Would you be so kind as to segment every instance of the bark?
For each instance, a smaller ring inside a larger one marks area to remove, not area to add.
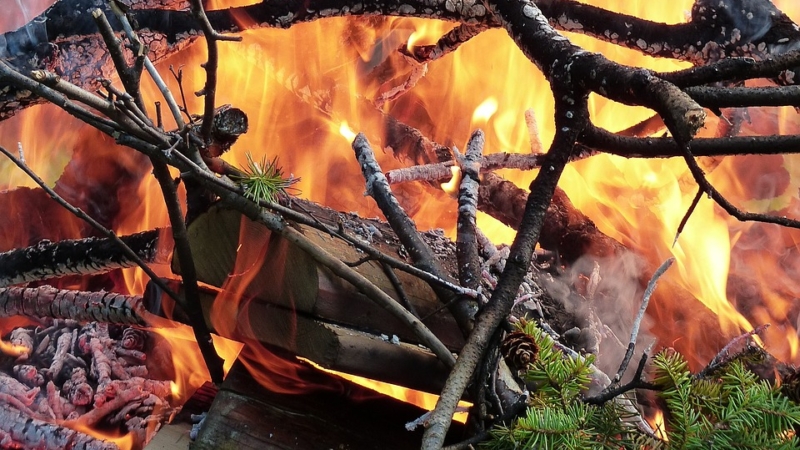
[[[48,286],[42,286],[35,288],[19,288],[13,287],[0,289],[0,317],[23,316],[40,319],[50,318],[57,319],[69,319],[84,323],[92,321],[97,321],[108,323],[145,325],[146,321],[144,317],[145,312],[141,297],[104,292],[92,292],[61,290]]]
[[[90,238],[52,242],[44,240],[32,247],[16,249],[0,254],[0,288],[35,281],[39,281],[71,275],[81,275],[98,274],[121,268],[134,267],[136,264],[125,256],[112,240],[92,237]],[[124,242],[145,261],[151,263],[163,260],[168,251],[158,249],[160,230],[156,229],[121,237]]]
[[[118,450],[118,446],[110,442],[100,440],[83,433],[58,425],[31,418],[23,414],[18,410],[7,404],[0,404],[0,430],[8,436],[8,442],[3,441],[4,445],[10,446],[16,443],[26,448],[30,448],[59,450],[68,448],[76,450]]]
[[[668,25],[644,20],[573,1],[540,0],[535,2],[551,25],[558,29],[583,33],[655,56],[681,59],[702,65],[735,55],[763,59],[800,47],[800,33],[790,19],[767,0],[713,2],[698,1],[692,11],[692,20],[689,24]],[[89,10],[95,6],[91,0],[61,0],[21,29],[3,34],[0,43],[0,55],[24,73],[37,69],[55,71],[69,80],[93,90],[97,76],[109,78],[113,71],[109,56],[104,50]],[[236,16],[247,15],[251,27],[282,27],[332,16],[377,14],[440,19],[464,23],[471,30],[499,26],[499,21],[490,15],[482,4],[475,2],[454,3],[442,0],[431,1],[402,0],[374,3],[316,0],[308,2],[280,0],[207,13],[214,30],[225,33],[242,31]],[[174,0],[157,1],[132,1],[131,17],[138,26],[140,36],[150,50],[150,57],[155,63],[191,43],[200,35],[200,28],[190,12],[152,9],[154,3],[164,9],[186,5]],[[22,108],[40,102],[33,95],[10,86],[0,86],[0,120],[10,117]],[[794,84],[800,80],[791,69],[777,79],[784,84]],[[471,32],[459,38],[443,40],[444,46],[468,38]],[[113,15],[109,15],[114,29],[120,29]]]

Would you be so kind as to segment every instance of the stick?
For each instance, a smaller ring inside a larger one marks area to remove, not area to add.
[[[471,136],[467,146],[466,155],[460,159],[459,164],[463,177],[460,185],[458,197],[458,209],[456,255],[459,273],[459,280],[463,286],[476,290],[480,287],[481,273],[482,268],[478,249],[476,220],[478,197],[478,188],[480,181],[480,158],[483,151],[485,139],[484,134],[481,130],[476,130]],[[469,307],[478,310],[477,302],[470,302]]]
[[[392,193],[387,180],[374,157],[371,146],[363,134],[358,134],[354,140],[352,145],[366,182],[366,192],[373,197],[417,267],[441,278],[446,278],[445,272],[431,250],[418,234],[415,223],[404,211]],[[466,334],[472,327],[472,316],[474,312],[466,302],[458,302],[451,304],[450,309],[462,331]],[[432,287],[443,304],[450,304],[453,297],[451,292],[434,285]]]
[[[135,267],[136,263],[125,254],[112,239],[91,237],[87,238],[55,242],[43,241],[33,246],[0,253],[0,287],[8,286],[72,275],[84,275],[104,273],[119,268]],[[144,261],[149,263],[162,262],[165,252],[158,252],[160,229],[118,237]]]
[[[447,161],[438,163],[412,166],[405,168],[390,170],[385,174],[390,185],[412,181],[431,181],[442,182],[448,180],[452,175],[452,167],[456,166],[456,161]],[[543,155],[539,154],[494,153],[480,157],[480,169],[483,173],[505,168],[524,170],[532,170],[541,167]]]
[[[641,322],[642,321],[651,297],[661,276],[671,267],[675,260],[674,258],[669,258],[659,266],[650,279],[645,290],[640,308],[634,322],[626,352],[618,371],[613,380],[613,383],[619,383],[623,376],[633,355],[638,334]]]
[[[684,159],[700,189],[708,195],[729,214],[740,221],[751,221],[776,224],[787,227],[800,229],[800,220],[790,219],[791,218],[762,214],[752,213],[741,210],[729,201],[709,182],[704,173],[695,160],[689,145],[687,144],[681,146],[683,153]]]
[[[489,28],[486,24],[481,24],[475,25],[462,23],[458,25],[439,38],[436,44],[411,47],[403,46],[399,49],[401,53],[412,58],[419,63],[425,63],[433,61],[453,52],[463,44]]]

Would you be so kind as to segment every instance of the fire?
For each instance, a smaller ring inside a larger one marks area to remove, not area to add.
[[[658,438],[664,441],[668,441],[668,437],[665,426],[666,426],[663,413],[661,410],[657,410],[654,417],[651,419],[651,423],[656,434]]]
[[[303,178],[298,187],[304,197],[343,211],[359,211],[364,216],[376,216],[380,211],[362,197],[363,181],[349,145],[356,132],[365,132],[378,151],[386,114],[421,130],[423,134],[444,145],[463,146],[474,127],[487,130],[486,152],[530,152],[529,131],[525,123],[525,110],[534,109],[545,149],[555,134],[549,118],[553,116],[553,99],[542,74],[524,57],[503,30],[487,30],[455,52],[429,64],[428,74],[403,96],[376,109],[370,101],[395,86],[403,84],[415,66],[395,51],[402,46],[430,44],[453,26],[444,22],[395,18],[336,18],[277,29],[260,29],[242,33],[244,43],[222,43],[217,103],[231,103],[247,113],[254,126],[224,158],[237,166],[245,162],[245,153],[278,157],[286,170]],[[677,227],[697,190],[682,160],[629,160],[601,155],[568,166],[560,184],[577,208],[592,218],[603,231],[642,256],[652,266],[674,256],[677,264],[654,297],[652,313],[663,325],[659,339],[675,346],[696,364],[706,361],[717,351],[704,340],[704,330],[692,322],[692,311],[682,311],[685,323],[675,317],[681,306],[676,299],[678,288],[693,294],[700,303],[719,317],[719,326],[727,335],[768,322],[773,324],[764,336],[770,351],[784,361],[795,361],[799,345],[791,302],[800,292],[800,233],[766,225],[741,224],[718,210],[708,198],[702,198],[681,236],[675,241]],[[119,234],[168,225],[159,189],[144,167],[146,163],[131,151],[113,146],[110,139],[78,128],[74,120],[41,106],[2,123],[2,145],[13,148],[21,141],[27,162],[49,182],[55,182],[67,164],[78,164],[71,150],[84,149],[76,154],[92,161],[79,176],[108,187],[123,177],[135,187],[118,193],[120,209],[111,223]],[[799,217],[800,159],[796,156],[724,158],[717,161],[704,161],[711,179],[737,206]],[[212,314],[222,335],[244,337],[243,355],[252,372],[265,374],[259,381],[281,393],[312,388],[295,385],[304,369],[270,356],[260,343],[247,339],[249,330],[240,327],[238,302],[247,302],[243,293],[253,274],[246,270],[263,257],[263,243],[250,241],[240,253],[236,273],[241,275],[225,287]],[[420,228],[443,228],[453,237],[455,228],[455,204],[447,194],[427,191],[415,184],[394,187]],[[684,20],[692,2],[631,2],[622,0],[598,0],[590,3],[647,19],[676,23]],[[587,50],[601,52],[620,63],[663,71],[685,68],[688,65],[666,59],[656,59],[581,35],[569,36]],[[624,129],[651,116],[652,112],[591,97],[591,113],[596,124],[612,130]],[[200,43],[171,58],[159,66],[164,74],[169,65],[185,67],[185,92],[198,90],[204,82],[204,71],[197,69],[205,61],[205,49]],[[747,132],[797,133],[796,113],[784,110],[756,114]],[[175,363],[190,373],[176,382],[176,390],[184,396],[204,375],[191,373],[204,365],[189,352],[177,351]],[[46,230],[57,235],[50,239],[81,236],[81,226],[70,222],[57,231],[42,226],[42,236],[0,235],[2,246],[27,245],[27,240],[43,237]],[[479,215],[479,226],[498,242],[509,242],[514,233],[486,216]],[[31,184],[7,164],[0,164],[1,189],[10,189]],[[131,269],[115,288],[139,294],[147,280]],[[800,6],[788,0],[774,2],[789,15],[800,20]],[[753,164],[768,164],[772,176],[747,178]],[[400,166],[390,152],[376,155],[385,171]],[[174,342],[191,342],[191,334],[173,327],[166,331]],[[504,173],[520,186],[527,186],[535,174]],[[189,96],[189,110],[202,111],[201,100]],[[159,97],[151,85],[146,90],[148,104]],[[50,128],[46,135],[36,130],[45,120]],[[89,190],[75,194],[80,200],[97,192]],[[233,2],[214,2],[215,8],[235,6]],[[704,133],[713,135],[716,124],[712,122]],[[178,91],[176,80],[166,79],[172,89]],[[157,267],[166,276],[169,268]]]
[[[322,367],[310,360],[302,359],[318,369],[333,374],[351,381],[362,386],[396,399],[404,401],[415,405],[426,410],[433,410],[439,397],[430,393],[414,390],[388,383],[326,369]],[[465,424],[467,417],[467,412],[457,412],[452,419]],[[470,407],[471,403],[463,401],[459,401],[459,406],[464,410]]]

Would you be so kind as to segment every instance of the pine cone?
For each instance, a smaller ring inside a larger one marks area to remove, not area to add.
[[[507,335],[501,344],[501,350],[506,362],[513,369],[518,372],[527,370],[528,366],[537,360],[539,349],[533,338],[527,334],[521,331],[516,331]]]
[[[800,373],[797,369],[791,368],[789,373],[782,381],[781,388],[781,392],[791,400],[796,403],[800,403]]]
[[[131,350],[140,350],[140,351],[144,349],[147,336],[145,331],[129,327],[124,330],[122,335],[121,344],[123,348]]]

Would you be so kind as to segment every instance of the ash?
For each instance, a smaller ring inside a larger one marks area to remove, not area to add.
[[[170,403],[171,381],[156,378],[168,375],[151,373],[153,368],[166,366],[162,361],[149,362],[146,352],[156,337],[136,328],[96,323],[81,325],[74,321],[52,320],[40,326],[16,328],[2,340],[11,346],[0,359],[0,399],[6,406],[0,410],[0,448],[61,448],[110,449],[117,448],[116,444],[84,434],[86,430],[97,430],[103,435],[117,436],[132,433],[135,448],[141,448],[153,437],[162,424],[177,411]]]

